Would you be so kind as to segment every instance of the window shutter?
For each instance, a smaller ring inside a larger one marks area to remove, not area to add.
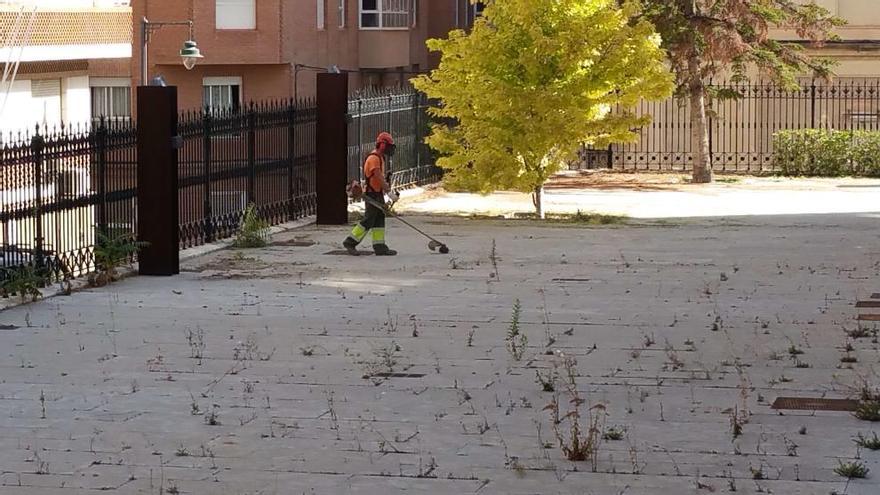
[[[216,0],[216,29],[256,29],[255,0]]]

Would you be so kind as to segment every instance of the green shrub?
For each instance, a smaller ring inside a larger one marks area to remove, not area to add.
[[[269,224],[264,220],[259,217],[259,213],[255,205],[251,202],[246,209],[236,237],[232,245],[237,248],[257,248],[266,246],[268,237]]]
[[[857,131],[854,135],[853,140],[854,144],[852,152],[852,160],[854,164],[856,175],[860,175],[872,177],[880,177],[880,132]]]
[[[106,235],[100,231],[96,231],[96,240],[94,251],[96,271],[88,276],[90,285],[98,287],[103,286],[118,280],[119,276],[118,270],[123,266],[131,263],[135,254],[141,249],[147,247],[149,243],[137,241],[128,233],[115,236]]]
[[[872,131],[841,131],[817,129],[779,131],[774,136],[774,153],[775,165],[781,174],[788,176],[815,176],[828,177],[851,176],[880,176],[880,132]]]
[[[42,296],[41,288],[45,287],[48,282],[48,278],[46,274],[31,265],[25,265],[18,267],[4,269],[5,273],[0,288],[0,297],[7,298],[13,296],[18,296],[23,304],[29,300],[35,301]]]

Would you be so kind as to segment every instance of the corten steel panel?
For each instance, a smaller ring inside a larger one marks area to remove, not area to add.
[[[173,144],[173,137],[177,135],[177,87],[137,87],[138,115],[137,127],[138,135],[138,240],[150,243],[139,253],[139,273],[143,275],[166,276],[179,274],[178,153]]]
[[[347,179],[347,137],[348,83],[347,74],[337,74],[324,73],[318,74],[316,143],[317,147],[317,221],[318,225],[344,225],[348,223],[348,200],[345,190]]]

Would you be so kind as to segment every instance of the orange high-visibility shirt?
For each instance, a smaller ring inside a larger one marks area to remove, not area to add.
[[[369,192],[383,192],[382,183],[384,175],[384,161],[377,154],[371,154],[366,158],[364,165],[364,176],[367,180]]]

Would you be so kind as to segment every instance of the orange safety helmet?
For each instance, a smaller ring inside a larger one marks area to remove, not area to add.
[[[377,136],[376,148],[379,152],[388,157],[393,157],[396,150],[396,146],[393,138],[391,134],[387,132],[382,132]]]
[[[378,136],[376,142],[378,148],[382,144],[391,145],[395,145],[393,137],[390,133],[386,132],[381,132]]]

